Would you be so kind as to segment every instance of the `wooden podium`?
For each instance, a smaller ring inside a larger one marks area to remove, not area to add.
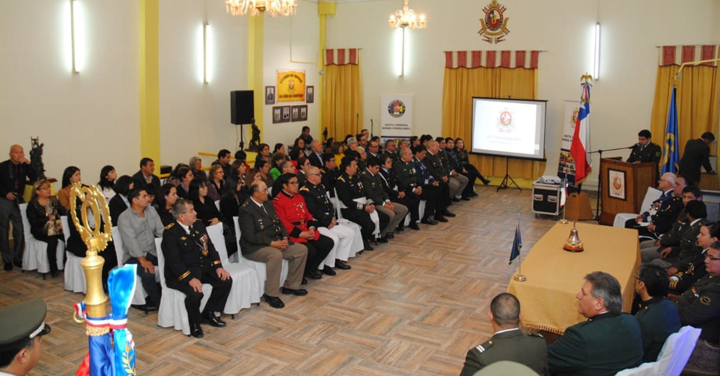
[[[648,188],[656,186],[658,169],[656,163],[630,163],[624,162],[619,158],[603,158],[600,163],[601,177],[600,185],[602,209],[599,224],[612,225],[616,214],[621,213],[639,213],[643,198]]]

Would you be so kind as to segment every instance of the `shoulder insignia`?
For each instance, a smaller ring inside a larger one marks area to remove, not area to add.
[[[701,296],[700,299],[699,298],[701,304],[709,306],[711,302],[711,298],[707,296]]]
[[[543,334],[537,333],[528,333],[528,336],[536,337],[541,338],[545,338],[541,335]]]
[[[278,196],[274,198],[273,201],[278,201],[279,202],[280,201],[280,197]]]
[[[482,345],[479,345],[475,348],[481,353],[485,351],[485,349]]]
[[[476,346],[476,349],[481,353],[482,353],[488,350],[493,344],[494,343],[490,340],[480,345]]]
[[[341,176],[337,178],[337,180],[342,182],[345,183],[345,181],[344,177]]]
[[[169,224],[164,228],[167,229],[171,229],[175,224],[175,222]]]
[[[299,190],[302,192],[309,192],[309,189],[306,187],[304,187]]]
[[[247,201],[243,203],[242,206],[243,207],[247,206],[249,203],[248,201]]]
[[[654,154],[658,157],[662,156],[661,155],[661,152],[659,151]]]

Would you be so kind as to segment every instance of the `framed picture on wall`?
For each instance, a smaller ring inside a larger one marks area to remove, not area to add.
[[[307,86],[306,89],[306,103],[314,103],[314,86]]]
[[[292,109],[292,120],[293,122],[302,121],[307,121],[307,105],[301,105],[297,106],[293,106]]]
[[[621,200],[626,200],[626,189],[625,172],[623,171],[609,169],[608,171],[609,197]]]
[[[277,107],[273,107],[273,124],[280,123],[282,123],[282,111],[283,107],[279,106],[275,106]]]
[[[266,86],[265,89],[265,103],[266,105],[270,105],[275,104],[275,87],[273,86]]]
[[[281,121],[282,123],[291,121],[291,106],[282,106],[281,109]]]

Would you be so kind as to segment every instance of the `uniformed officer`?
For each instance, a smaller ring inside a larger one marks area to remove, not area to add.
[[[339,223],[335,215],[335,211],[324,186],[321,182],[321,177],[320,170],[315,167],[310,167],[307,172],[307,182],[300,190],[300,194],[304,197],[308,210],[318,224],[320,233],[333,239],[335,246],[335,260],[325,260],[330,266],[340,269],[351,269],[350,265],[345,264],[347,260],[363,250],[362,236],[359,226],[351,222]]]
[[[707,213],[704,202],[694,201],[690,201],[686,208],[689,224],[686,228],[681,238],[679,246],[666,248],[662,249],[657,255],[659,257],[654,259],[650,262],[666,269],[673,267],[677,268],[682,265],[686,265],[693,262],[699,257],[701,257],[702,248],[697,245],[697,238],[700,231],[701,227],[707,223],[706,219]]]
[[[434,191],[436,194],[435,220],[441,222],[447,222],[446,217],[455,217],[456,215],[447,209],[450,203],[450,198],[449,187],[447,183],[436,179],[431,173],[426,162],[427,149],[422,145],[417,145],[415,149],[415,154],[413,160],[415,165],[415,169],[418,174],[418,184],[425,190],[429,189]]]
[[[223,267],[220,259],[202,221],[197,221],[196,213],[191,201],[179,198],[173,207],[173,214],[176,220],[164,229],[161,246],[166,265],[164,271],[167,287],[173,289],[178,290],[185,294],[185,305],[190,325],[191,336],[202,339],[203,333],[200,324],[204,321],[214,327],[225,327],[226,323],[220,319],[220,315],[224,308],[232,286],[232,280],[230,275]],[[213,286],[210,297],[205,306],[204,313],[200,313],[200,306],[203,295],[202,286],[205,282]]]
[[[288,232],[290,241],[304,245],[308,248],[304,277],[312,279],[321,279],[322,275],[318,270],[323,261],[334,248],[334,242],[328,237],[321,234],[317,229],[317,224],[308,210],[303,196],[299,195],[298,178],[293,174],[283,174],[280,178],[282,189],[280,193],[276,194],[273,203],[276,214]],[[325,266],[322,271],[329,276],[337,275],[329,266]]]
[[[335,155],[331,153],[324,153],[323,156],[324,165],[321,170],[322,178],[322,183],[325,187],[329,193],[330,197],[335,197],[335,189],[336,181],[340,174],[339,170],[336,165]]]
[[[453,196],[453,201],[461,201],[459,200],[470,201],[469,196],[465,195],[465,190],[469,183],[469,179],[465,176],[461,174],[454,168],[449,159],[450,158],[445,150],[446,142],[443,137],[437,137],[435,141],[438,145],[438,149],[437,154],[442,164],[445,175],[449,177],[450,181],[455,181],[458,185],[458,189]]]
[[[678,331],[681,325],[677,309],[672,301],[666,298],[668,291],[669,279],[666,271],[661,267],[654,265],[641,265],[635,280],[635,291],[640,301],[640,308],[635,316],[640,326],[643,344],[643,362],[655,362],[661,349],[669,335]]]
[[[381,231],[380,236],[390,239],[394,237],[393,233],[397,228],[399,224],[403,222],[408,212],[408,208],[401,204],[390,201],[390,196],[386,193],[382,179],[380,175],[380,160],[376,157],[369,157],[367,163],[367,167],[360,175],[360,180],[363,185],[363,192],[368,199],[372,200],[379,213],[385,214],[388,218],[388,223],[384,225],[381,222]]]
[[[659,163],[662,155],[662,150],[659,145],[651,142],[651,132],[645,128],[638,133],[638,143],[633,146],[632,150],[627,162],[632,163],[646,163],[648,162]]]
[[[375,207],[373,203],[368,201],[362,193],[363,189],[357,173],[358,166],[356,160],[352,157],[347,156],[343,158],[341,167],[342,173],[338,178],[336,182],[336,187],[338,198],[345,208],[341,208],[342,217],[360,225],[364,243],[365,250],[370,251],[374,249],[369,245],[369,241],[374,237],[375,225],[369,214],[375,212]],[[387,216],[378,212],[382,222],[382,217],[385,217],[384,223],[387,223]],[[381,237],[380,242],[387,242],[387,240]]]
[[[404,192],[407,197],[417,197],[418,200],[425,200],[426,204],[424,213],[417,213],[418,218],[422,218],[421,223],[432,225],[438,224],[432,217],[435,213],[437,204],[436,186],[430,185],[427,187],[422,187],[419,183],[419,178],[413,160],[412,151],[407,147],[400,150],[399,154],[400,158],[399,162],[394,163],[392,169],[397,177],[398,190]]]
[[[683,205],[681,200],[674,200],[675,195],[676,175],[670,172],[663,174],[658,184],[658,189],[662,192],[661,196],[652,203],[651,209],[640,214],[633,219],[626,221],[625,228],[634,228],[638,230],[638,236],[657,239],[656,230],[660,230],[667,231],[681,210]],[[642,222],[652,222],[647,226],[643,226],[639,224]]]
[[[547,349],[545,341],[540,334],[524,334],[519,327],[521,317],[519,300],[513,295],[508,293],[501,293],[492,300],[488,314],[492,326],[495,333],[491,339],[480,345],[468,351],[463,369],[460,376],[471,376],[484,367],[499,361],[511,361],[523,364],[531,368],[540,375],[545,375],[548,369],[547,356]]]
[[[288,233],[277,216],[273,206],[268,200],[268,190],[266,184],[261,181],[256,181],[251,184],[250,189],[251,198],[242,205],[239,212],[239,226],[241,231],[240,248],[244,257],[250,260],[266,264],[267,277],[264,290],[263,299],[273,308],[283,308],[284,304],[278,296],[280,292],[300,296],[307,295],[307,290],[300,288],[307,258],[307,249],[305,245],[293,243],[288,240]],[[281,290],[280,283],[283,259],[289,260],[289,269],[284,285]]]
[[[45,321],[47,310],[45,302],[39,299],[34,299],[0,308],[0,375],[12,375],[23,376],[29,373],[35,366],[40,358],[42,337],[50,332],[51,328]]]
[[[410,214],[410,222],[409,227],[414,230],[418,230],[420,229],[417,223],[419,220],[419,207],[420,199],[414,194],[408,194],[399,188],[397,175],[395,173],[392,169],[393,163],[392,157],[384,154],[381,159],[381,166],[379,175],[383,182],[383,187],[385,191],[390,198],[392,202],[396,202],[405,206],[408,210]],[[398,230],[402,231],[405,220],[402,220],[399,225]]]
[[[397,145],[395,140],[389,140],[385,142],[385,149],[383,153],[383,155],[390,157],[394,163],[400,160],[399,153],[398,155],[397,149]]]

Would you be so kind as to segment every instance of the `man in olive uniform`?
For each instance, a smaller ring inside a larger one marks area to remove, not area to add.
[[[338,198],[345,207],[341,209],[342,217],[360,225],[366,251],[374,250],[369,244],[375,230],[375,225],[369,214],[375,212],[376,208],[372,202],[368,201],[363,193],[363,185],[360,181],[357,175],[357,161],[352,157],[347,156],[343,158],[341,168],[342,172],[341,176],[337,178],[336,187]],[[385,214],[378,212],[381,228],[388,223],[389,219]],[[388,241],[384,238],[377,240],[384,243]]]
[[[432,189],[433,187],[424,188],[420,185],[418,176],[413,159],[412,152],[408,147],[400,150],[400,160],[393,164],[392,170],[397,177],[398,190],[405,193],[405,195],[413,200],[425,200],[426,202],[424,214],[418,212],[422,224],[437,225],[437,221],[431,218],[435,213],[437,202],[436,191]]]
[[[548,369],[547,356],[547,349],[545,341],[540,334],[524,334],[519,327],[521,318],[520,303],[514,295],[507,293],[501,293],[492,300],[488,315],[492,326],[495,333],[491,339],[480,345],[468,351],[463,369],[460,376],[471,376],[484,367],[496,362],[505,360],[523,364],[531,368],[540,375],[545,375]]]
[[[439,144],[434,140],[431,139],[426,142],[427,146],[427,154],[424,161],[428,169],[428,170],[435,180],[439,181],[441,185],[448,185],[449,197],[454,201],[460,201],[455,197],[460,194],[463,188],[457,180],[451,179],[443,165],[439,152]]]
[[[692,201],[687,203],[686,212],[689,224],[685,229],[680,240],[679,246],[658,249],[655,255],[651,256],[649,252],[642,253],[646,257],[657,257],[651,261],[652,264],[660,266],[667,270],[668,268],[673,267],[678,268],[692,263],[699,257],[701,257],[702,248],[697,245],[697,237],[700,232],[702,226],[706,224],[707,209],[704,203],[699,201]]]
[[[469,179],[465,176],[458,173],[453,167],[445,150],[446,145],[444,137],[437,137],[436,142],[438,146],[437,154],[442,164],[444,172],[449,178],[451,181],[455,180],[458,184],[458,190],[453,197],[453,201],[460,201],[459,196],[465,201],[469,201],[469,197],[464,193],[469,183]]]
[[[567,328],[563,336],[548,347],[548,362],[550,374],[557,375],[613,375],[622,370],[635,367],[642,363],[643,346],[640,327],[636,319],[631,315],[622,313],[622,296],[620,284],[613,276],[602,272],[592,272],[585,277],[586,281],[576,296],[578,300],[578,311],[589,320]]]
[[[382,179],[380,175],[380,160],[376,157],[368,157],[367,167],[360,175],[360,180],[363,185],[363,194],[375,204],[375,209],[384,214],[388,217],[388,222],[384,227],[381,223],[381,237],[386,237],[390,239],[394,237],[393,233],[397,228],[399,224],[403,222],[408,212],[408,208],[400,203],[392,202],[389,196],[385,191]]]
[[[38,298],[0,308],[0,375],[12,375],[23,376],[29,373],[39,361],[42,350],[42,338],[51,331],[50,326],[45,323],[47,310],[46,303]]]
[[[679,167],[680,173],[689,175],[695,181],[699,183],[701,178],[701,172],[700,167],[703,166],[708,173],[715,174],[709,161],[710,150],[709,145],[715,140],[715,136],[710,132],[704,132],[700,139],[689,140],[686,144],[684,150],[683,155],[679,163]]]
[[[631,153],[627,161],[629,163],[646,163],[648,162],[659,163],[662,156],[662,150],[659,145],[651,142],[651,132],[645,128],[638,133],[638,143],[633,146]]]
[[[417,145],[415,149],[415,153],[413,160],[418,177],[418,184],[425,190],[429,189],[433,190],[436,194],[435,220],[439,222],[447,222],[446,216],[453,217],[457,216],[446,208],[450,205],[450,196],[448,183],[443,181],[435,179],[431,173],[426,162],[427,149],[422,145]]]
[[[223,267],[220,259],[202,221],[196,221],[197,217],[192,201],[179,198],[173,207],[173,214],[176,220],[165,228],[161,245],[165,263],[164,271],[167,287],[173,289],[178,290],[185,294],[185,303],[192,337],[203,338],[203,332],[200,325],[203,320],[214,327],[223,327],[227,325],[221,320],[220,315],[224,308],[232,286],[232,280],[230,275]],[[213,288],[209,299],[202,314],[199,309],[203,296],[202,285],[205,283],[211,284]]]
[[[643,362],[655,362],[661,349],[669,335],[678,331],[681,325],[677,309],[672,301],[666,298],[669,288],[669,277],[664,269],[655,265],[641,265],[635,283],[635,291],[640,300],[640,310],[634,315],[640,326],[643,343]]]
[[[265,282],[263,298],[273,308],[283,308],[284,304],[278,296],[280,292],[300,296],[307,295],[307,291],[300,288],[307,259],[308,251],[304,245],[290,242],[285,228],[276,214],[272,203],[268,199],[269,194],[266,184],[261,181],[254,181],[249,189],[251,197],[239,209],[239,226],[241,231],[240,248],[243,256],[250,260],[266,264],[267,278]],[[288,275],[281,290],[280,282],[283,259],[289,260],[289,266]]]
[[[420,219],[419,212],[419,207],[420,199],[414,194],[410,195],[406,194],[405,191],[400,189],[396,173],[392,170],[393,162],[391,157],[383,154],[380,159],[381,163],[379,174],[383,184],[383,188],[392,201],[399,203],[407,207],[410,218],[409,227],[414,230],[420,230],[420,229],[417,223]],[[398,231],[403,231],[404,220],[399,223]]]
[[[703,330],[685,369],[701,370],[713,374],[718,374],[718,345],[720,341],[720,242],[714,242],[707,251],[705,259],[705,264],[707,275],[694,284],[692,288],[687,290],[675,301],[682,325],[689,325]]]

